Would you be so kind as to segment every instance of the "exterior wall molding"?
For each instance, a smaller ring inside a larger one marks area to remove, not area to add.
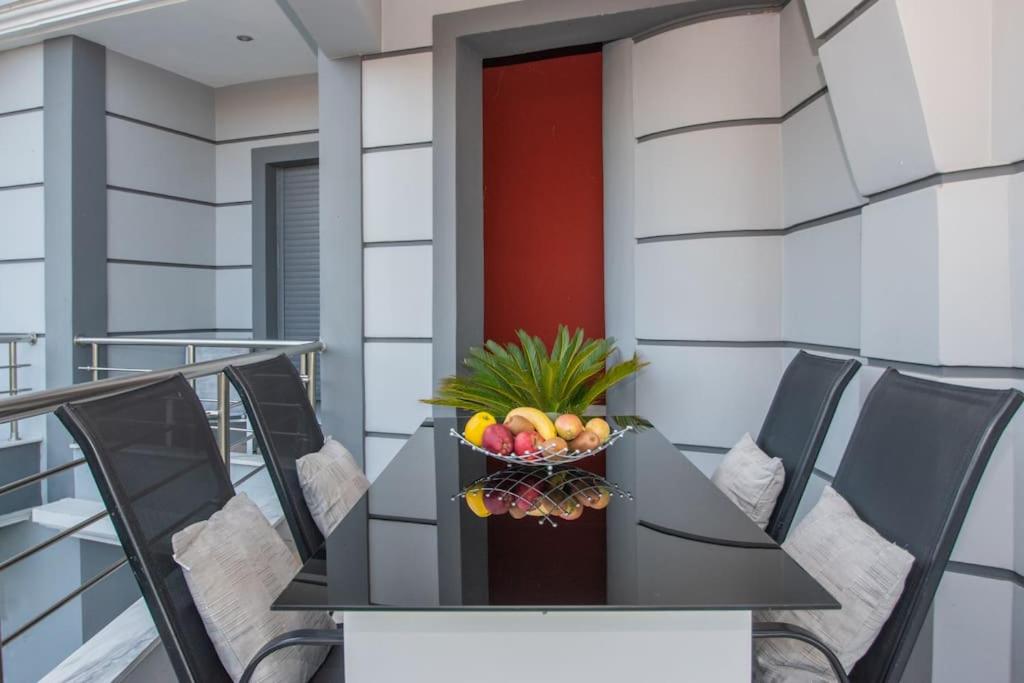
[[[180,2],[185,0],[20,0],[0,9],[0,49],[5,41],[30,37],[53,31],[62,31],[103,18],[129,13]]]

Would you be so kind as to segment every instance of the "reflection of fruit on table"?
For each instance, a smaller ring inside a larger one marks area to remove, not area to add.
[[[540,474],[534,467],[510,467],[477,480],[465,488],[459,495],[465,499],[467,507],[478,517],[507,514],[514,518],[537,517],[540,523],[546,522],[557,527],[556,520],[573,521],[580,518],[586,508],[600,510],[608,506],[614,496],[633,498],[630,494],[599,475],[581,469],[561,468]]]

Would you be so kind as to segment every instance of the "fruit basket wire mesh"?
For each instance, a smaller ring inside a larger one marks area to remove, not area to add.
[[[512,453],[505,455],[488,450],[469,441],[453,427],[449,434],[473,450],[513,465],[523,465],[532,467],[547,466],[550,470],[554,464],[569,464],[599,454],[608,448],[634,428],[631,424],[625,427],[611,432],[608,439],[596,448],[583,451],[570,449],[564,449],[557,451],[547,451],[540,449],[519,455]]]
[[[633,500],[633,494],[602,476],[582,469],[561,467],[542,475],[533,467],[512,466],[477,479],[450,499],[466,499],[468,495],[480,495],[485,502],[491,514],[510,514],[518,519],[537,518],[538,524],[548,524],[557,528],[559,521],[573,521],[581,516],[586,509],[604,509],[616,497]]]

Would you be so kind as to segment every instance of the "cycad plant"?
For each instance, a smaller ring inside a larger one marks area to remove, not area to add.
[[[616,348],[614,339],[584,339],[582,328],[570,335],[567,326],[560,325],[550,355],[542,340],[521,330],[516,332],[521,344],[509,343],[504,347],[493,341],[487,341],[484,346],[471,348],[463,364],[472,372],[465,376],[450,376],[443,379],[435,397],[423,402],[473,411],[488,411],[499,417],[520,406],[532,406],[546,412],[581,414],[611,387],[647,365],[635,355],[630,359],[607,368],[607,361]]]

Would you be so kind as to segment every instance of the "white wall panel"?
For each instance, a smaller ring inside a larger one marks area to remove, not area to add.
[[[861,314],[861,350],[865,356],[934,364],[939,362],[939,346],[938,197],[936,188],[929,188],[863,207],[862,215]]]
[[[110,332],[188,329],[207,329],[215,326],[215,271],[206,269],[143,266],[128,264],[108,264],[108,324]]]
[[[214,162],[214,144],[115,118],[107,117],[108,183],[112,185],[205,201],[213,201]]]
[[[638,412],[652,421],[672,442],[724,447],[732,447],[744,432],[758,433],[782,372],[781,352],[778,348],[744,347],[734,348],[657,346],[645,345],[639,348],[639,354],[651,363],[637,378],[637,400]]]
[[[432,290],[433,276],[432,247],[428,245],[377,247],[364,250],[364,334],[368,337],[430,337],[432,333]]]
[[[365,468],[366,475],[372,483],[381,474],[405,443],[405,439],[385,437],[371,436],[364,439]]]
[[[1019,125],[1024,118],[1024,88],[1020,87],[1021,74],[1024,69],[1024,42],[1020,38],[1024,30],[1024,4],[1016,0],[994,0],[993,19],[992,128],[993,163],[1004,164],[1024,159],[1024,126]]]
[[[777,116],[781,115],[779,80],[779,14],[774,12],[736,16],[695,23],[661,33],[637,43],[634,48],[635,132],[637,136],[678,127],[723,120]]]
[[[2,150],[2,163],[0,163],[0,187],[43,182],[43,155],[44,149],[43,112],[35,111],[0,118],[0,150]]]
[[[882,0],[821,46],[819,52],[842,137],[857,186],[862,194],[870,194],[933,174],[937,169],[932,153],[923,111],[896,6],[891,0]]]
[[[45,230],[44,199],[44,190],[41,186],[0,191],[0,260],[9,259],[39,258],[44,256],[44,234]]]
[[[381,0],[381,51],[402,50],[432,45],[432,20],[434,15],[460,11],[495,4],[500,4],[509,0]]]
[[[109,258],[159,261],[190,264],[215,265],[214,207],[111,190],[107,193],[108,209],[108,254]]]
[[[962,683],[966,681],[983,681],[995,683],[1009,683],[1017,679],[1011,669],[1013,646],[1012,634],[1014,591],[1021,591],[1009,582],[958,574],[946,571],[935,597],[934,607],[933,656],[932,679],[933,683]]]
[[[215,208],[216,258],[217,265],[252,265],[252,207],[248,205],[222,206]]]
[[[0,331],[13,333],[45,331],[45,278],[44,263],[40,262],[12,263],[0,264]]]
[[[241,84],[215,89],[215,100],[216,139],[220,141],[248,137],[313,130],[318,129],[318,95],[316,74],[310,74]]]
[[[252,272],[250,268],[220,270],[216,271],[216,327],[221,328],[243,329],[252,328]],[[207,296],[213,296],[212,292]]]
[[[819,36],[833,26],[859,4],[862,0],[804,0],[812,28],[815,36]]]
[[[432,54],[428,52],[365,60],[362,64],[362,125],[363,147],[370,147],[431,141],[432,137]]]
[[[1009,178],[1008,214],[1009,218],[1009,251],[1011,270],[1011,318],[1013,330],[1013,349],[1014,365],[1024,366],[1024,174],[1018,174]]]
[[[44,100],[43,89],[44,79],[42,42],[33,45],[6,51],[0,52],[0,113],[8,112],[43,106]]]
[[[368,525],[370,601],[381,604],[426,605],[438,605],[437,527],[432,525],[405,523],[370,519]]]
[[[856,348],[860,345],[861,247],[860,216],[853,216],[826,224],[789,233],[783,239],[782,337],[790,341]]]
[[[106,64],[107,76],[106,87],[107,111],[213,140],[214,89],[176,74],[108,49]]]
[[[635,198],[636,204],[636,233],[637,237],[711,231],[779,228],[781,221],[781,133],[777,124],[701,130],[652,139],[637,145]]]
[[[723,459],[724,459],[725,453],[714,453],[691,451],[682,451],[683,454],[695,465],[699,468],[704,475],[710,478]]]
[[[778,340],[781,334],[782,238],[775,236],[685,240],[639,244],[636,249],[636,337],[647,339],[720,340]]]
[[[318,137],[315,133],[277,138],[270,140],[252,140],[216,146],[216,203],[251,201],[252,191],[252,149],[317,141]]]
[[[865,359],[860,358],[861,368],[848,385],[841,398],[818,456],[815,467],[833,477],[838,469],[859,416],[864,397],[862,380],[865,370]],[[813,350],[810,352],[820,355],[832,355]]]
[[[787,3],[780,14],[781,95],[781,113],[787,112],[825,85],[824,77],[822,73],[803,2],[797,1]]]
[[[962,365],[1007,366],[1012,363],[1012,334],[1010,289],[1011,283],[1009,250],[1008,201],[1009,182],[1005,176],[946,184],[938,188],[939,213],[940,339],[940,360],[945,365]]]
[[[405,343],[369,342],[364,345],[365,405],[365,423],[367,431],[412,434],[431,413],[430,406],[420,403],[421,399],[428,398],[433,395],[432,376],[432,346],[428,343]]]
[[[818,501],[825,487],[830,484],[827,480],[813,473],[808,481],[800,502],[794,516],[790,531],[796,528],[806,515],[815,505]]]
[[[367,153],[363,155],[363,237],[366,242],[383,241],[433,239],[433,189],[432,148],[410,148]],[[400,196],[402,200],[396,202],[396,196]]]
[[[783,197],[784,225],[789,226],[861,205],[864,201],[854,184],[834,119],[829,97],[827,93],[782,123]]]

